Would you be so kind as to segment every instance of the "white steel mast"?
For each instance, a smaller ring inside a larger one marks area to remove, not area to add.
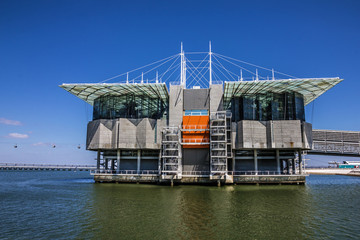
[[[183,85],[183,44],[181,41],[181,50],[180,55],[181,57],[180,62],[181,60],[180,74],[181,74],[180,77],[180,85]]]
[[[209,85],[212,85],[212,54],[211,45],[211,41],[209,41]]]
[[[186,87],[186,64],[183,48],[183,44],[181,41],[181,52],[180,54],[181,58],[180,62],[181,60],[181,71],[180,80],[180,84],[184,86],[185,89]]]

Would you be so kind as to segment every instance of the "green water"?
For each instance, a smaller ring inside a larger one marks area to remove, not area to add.
[[[129,184],[94,184],[87,172],[0,172],[0,224],[0,239],[360,239],[360,213],[359,209],[360,197],[360,178],[341,176],[309,176],[305,186],[227,186],[223,187],[207,186],[168,186]]]

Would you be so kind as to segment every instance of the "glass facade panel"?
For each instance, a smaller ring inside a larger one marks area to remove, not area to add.
[[[185,110],[185,116],[204,116],[209,115],[208,112],[208,110]]]
[[[102,119],[129,118],[149,118],[158,119],[162,118],[166,116],[168,111],[167,107],[161,99],[157,98],[151,98],[147,96],[142,96],[131,94],[119,96],[113,96],[109,95],[100,97],[94,100],[93,120]]]
[[[231,104],[229,108],[232,112],[233,121],[248,120],[257,120],[261,121],[274,120],[300,120],[305,121],[304,106],[304,99],[302,95],[294,92],[287,92],[285,93],[275,93],[259,94],[255,95],[247,96],[236,97],[231,100]]]
[[[301,119],[305,120],[304,102],[304,99],[301,94],[295,93],[295,111],[296,111],[295,113],[296,119]]]
[[[241,111],[242,109],[243,115],[243,119],[246,120],[257,120],[258,118],[258,106],[256,98],[256,96],[246,96],[242,98],[242,103],[240,106]]]
[[[271,116],[271,120],[281,120],[285,119],[285,113],[284,109],[285,103],[285,99],[283,95],[281,94],[272,94],[272,101],[271,110],[272,108]]]
[[[285,114],[286,114],[285,120],[295,120],[294,111],[294,93],[290,93],[292,92],[288,93],[284,93],[285,97],[285,102],[286,106],[285,110],[286,110]]]

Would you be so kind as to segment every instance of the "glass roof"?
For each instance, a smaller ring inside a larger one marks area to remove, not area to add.
[[[293,91],[301,94],[304,96],[304,100],[305,106],[311,102],[328,90],[343,80],[339,78],[313,78],[311,79],[293,79],[271,80],[249,81],[225,82],[224,87],[224,101],[226,105],[229,103],[232,97],[237,97],[245,95],[249,95],[262,94],[269,92],[277,93],[281,93],[289,91]]]
[[[162,99],[165,104],[168,104],[168,99],[169,97],[168,90],[165,83],[152,83],[130,84],[122,84],[116,83],[106,84],[100,83],[102,84],[64,84],[60,85],[60,87],[90,104],[93,105],[95,99],[101,96],[106,95],[112,95],[119,96],[127,94],[132,94],[140,96],[143,95],[152,98],[158,98]]]

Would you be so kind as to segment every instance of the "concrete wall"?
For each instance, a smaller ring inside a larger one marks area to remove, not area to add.
[[[305,122],[303,122],[302,125],[303,137],[303,141],[304,145],[303,148],[306,149],[312,149],[313,144],[312,125],[312,124]]]
[[[239,121],[237,124],[237,135],[235,143],[235,149],[242,148],[250,149],[253,148],[259,149],[260,148],[267,148],[267,131],[266,122],[254,121],[249,121],[245,120],[243,121]]]
[[[222,111],[223,109],[223,85],[221,84],[217,85],[210,85],[210,113],[213,113],[217,111]]]
[[[210,93],[209,89],[184,89],[184,110],[208,110],[210,105]]]
[[[112,120],[108,120],[102,119],[100,120],[92,121],[88,123],[87,130],[87,149],[89,150],[101,148],[104,149],[114,149],[117,147],[113,136],[114,135],[118,132],[117,125],[116,121]]]
[[[102,119],[89,122],[87,130],[87,149],[90,150],[104,149],[102,150],[111,149],[160,149],[161,143],[161,129],[166,126],[166,119],[151,119],[147,118],[141,119],[133,119],[119,118],[121,119],[107,120]]]
[[[172,126],[178,126],[182,123],[183,111],[183,86],[179,85],[170,85],[169,108],[169,125]]]
[[[183,171],[209,171],[210,169],[209,149],[197,149],[193,148],[195,149],[183,149]]]
[[[308,123],[303,123],[299,120],[269,121],[258,121],[244,120],[233,124],[232,128],[233,134],[233,148],[236,149],[311,149],[312,143],[312,126]]]
[[[271,130],[271,134],[270,138],[272,142],[270,144],[276,148],[303,148],[302,136],[301,121],[297,120],[288,120],[286,121],[270,121],[272,122],[272,126],[270,125]]]

